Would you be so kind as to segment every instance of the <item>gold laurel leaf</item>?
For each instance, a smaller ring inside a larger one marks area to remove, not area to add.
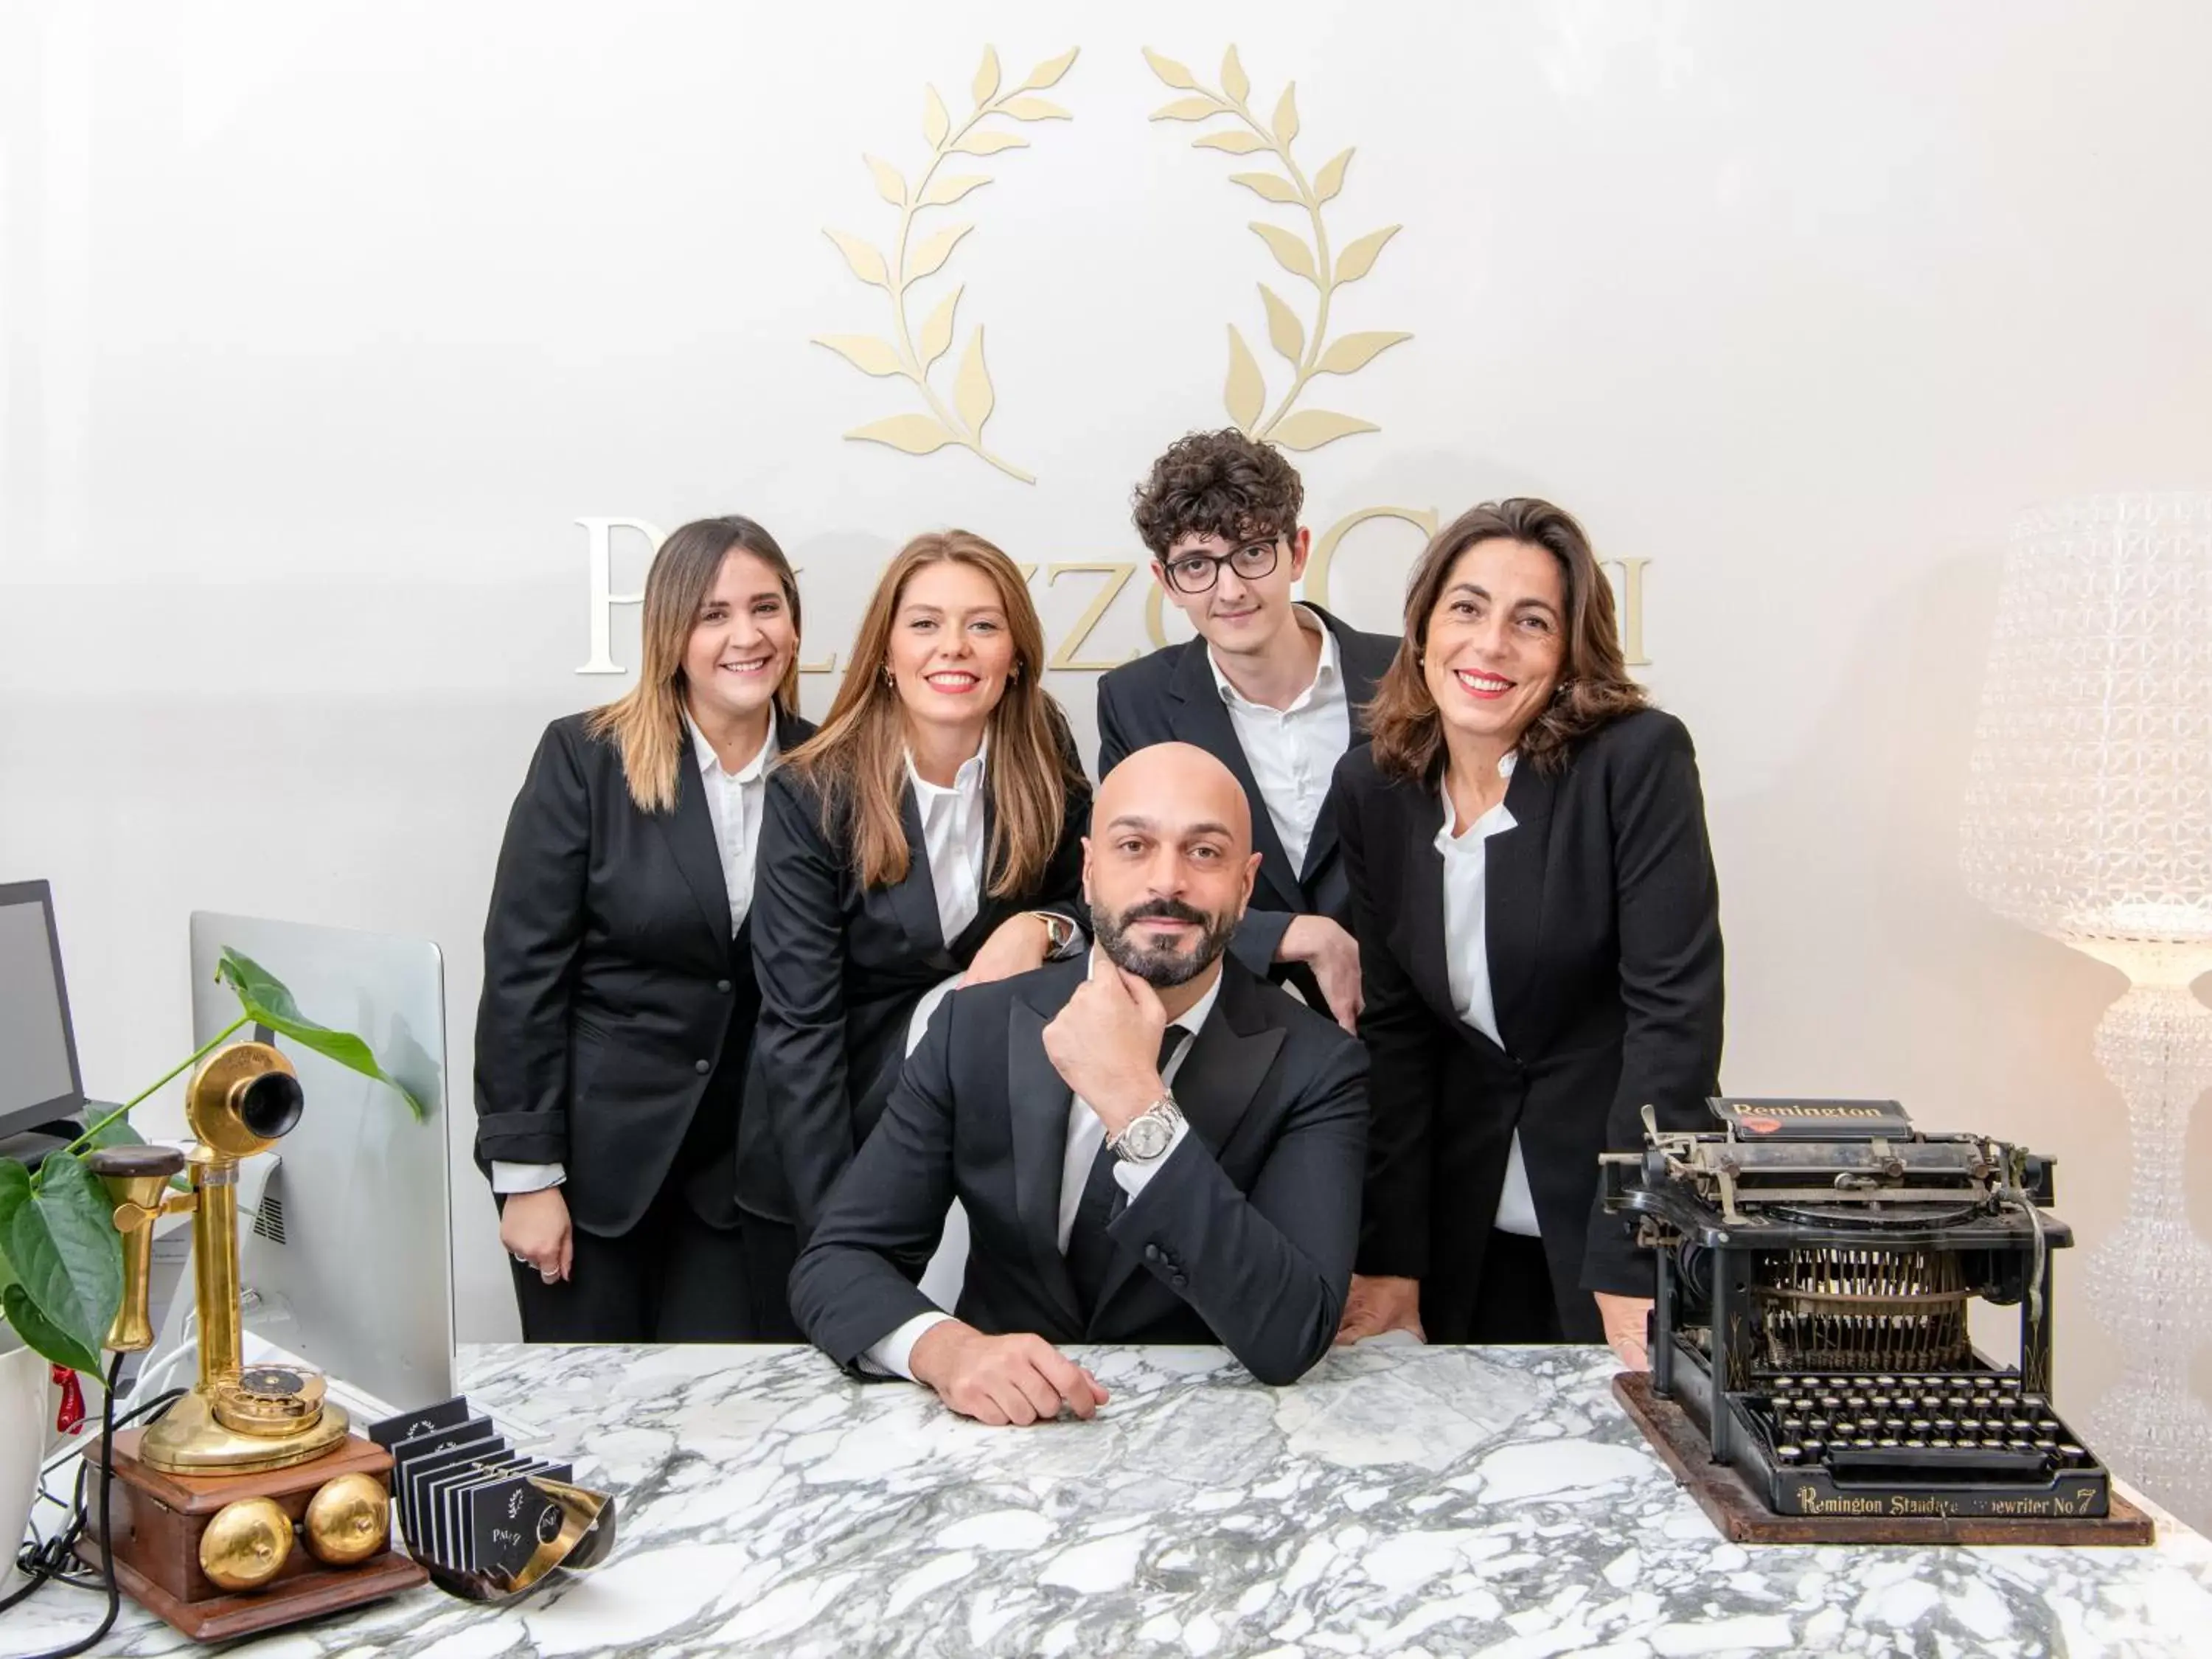
[[[1340,283],[1358,280],[1370,271],[1381,251],[1401,227],[1393,225],[1359,239],[1346,246],[1335,264],[1334,281]]]
[[[1334,198],[1341,191],[1347,166],[1354,152],[1352,149],[1347,149],[1325,164],[1316,176],[1315,189],[1317,199],[1325,203]]]
[[[971,88],[976,107],[981,108],[997,94],[1000,76],[999,60],[994,46],[987,44],[981,64],[976,73]]]
[[[970,131],[951,146],[951,152],[988,156],[1008,149],[1028,147],[1029,140],[1018,135],[995,131]]]
[[[972,335],[955,380],[955,407],[961,419],[966,423],[971,436],[979,437],[994,407],[994,393],[984,358],[982,327],[979,325]]]
[[[816,336],[813,342],[834,350],[864,373],[878,377],[894,375],[903,372],[896,349],[889,343],[873,337],[853,335]]]
[[[1224,89],[1231,99],[1241,102],[1249,95],[1249,82],[1242,65],[1236,46],[1232,42],[1225,52],[1221,70],[1221,79]]]
[[[1330,344],[1316,368],[1316,373],[1349,374],[1358,371],[1386,349],[1412,337],[1405,331],[1368,331],[1346,334]]]
[[[1270,343],[1276,350],[1295,367],[1302,362],[1304,347],[1304,330],[1301,320],[1284,301],[1264,284],[1259,284],[1268,320]]]
[[[1256,362],[1233,324],[1229,326],[1229,366],[1224,387],[1224,404],[1232,421],[1241,430],[1249,433],[1261,416],[1265,399],[1265,384]]]
[[[964,284],[956,287],[939,301],[925,322],[921,330],[918,347],[921,369],[925,376],[930,368],[948,350],[952,337],[957,306],[964,289]]]
[[[1271,202],[1279,204],[1297,204],[1300,199],[1297,192],[1289,181],[1273,174],[1257,173],[1231,174],[1231,181],[1243,185]]]
[[[1243,130],[1231,130],[1201,136],[1194,140],[1194,146],[1209,148],[1235,155],[1245,155],[1268,148],[1266,141],[1255,134]]]
[[[1143,55],[1157,76],[1168,85],[1179,89],[1195,89],[1198,84],[1193,73],[1182,64],[1166,58],[1148,46],[1142,48]]]
[[[1069,111],[1047,100],[1029,96],[1014,96],[1000,105],[1000,112],[1018,120],[1031,121],[1073,118]]]
[[[1281,228],[1259,222],[1252,222],[1249,228],[1265,241],[1279,263],[1290,271],[1319,285],[1322,280],[1311,250],[1304,241]]]
[[[1174,101],[1153,112],[1150,118],[1156,121],[1164,120],[1191,121],[1200,120],[1224,112],[1224,107],[1209,96],[1200,95]]]
[[[869,244],[857,238],[838,231],[825,229],[825,234],[840,250],[855,276],[866,283],[888,289],[887,266],[883,254]]]
[[[932,416],[912,413],[889,417],[852,429],[844,434],[847,439],[883,443],[912,455],[925,455],[957,441],[954,434]]]
[[[1078,57],[1079,48],[1071,48],[1066,52],[1039,64],[1031,73],[1024,84],[1023,90],[1040,90],[1052,87],[1063,76]]]
[[[1294,141],[1300,129],[1295,103],[1295,82],[1287,85],[1278,104],[1272,122],[1273,132],[1279,144],[1286,149]]]
[[[901,173],[889,163],[872,155],[864,155],[863,159],[870,168],[879,195],[891,205],[903,209],[907,204],[908,187]]]
[[[925,138],[934,152],[942,146],[950,129],[949,116],[941,98],[933,85],[927,86],[923,128]]]
[[[1312,450],[1346,436],[1380,430],[1374,423],[1332,411],[1316,410],[1300,410],[1282,419],[1263,436],[1283,447],[1298,451]]]
[[[907,281],[915,281],[932,275],[943,266],[961,239],[973,228],[972,224],[962,223],[942,229],[916,249],[904,274]]]
[[[981,174],[940,178],[934,180],[918,200],[917,206],[925,208],[947,205],[957,202],[974,190],[992,182],[990,178]]]

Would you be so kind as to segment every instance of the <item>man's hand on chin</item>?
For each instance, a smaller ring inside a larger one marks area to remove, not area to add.
[[[949,1320],[932,1327],[915,1343],[907,1362],[914,1378],[929,1387],[955,1412],[993,1425],[1024,1425],[1056,1419],[1064,1406],[1079,1419],[1090,1419],[1109,1396],[1090,1371],[1066,1358],[1041,1337],[1025,1334],[989,1337],[962,1322]]]

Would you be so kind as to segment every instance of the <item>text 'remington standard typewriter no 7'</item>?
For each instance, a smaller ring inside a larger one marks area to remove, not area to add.
[[[1657,1264],[1649,1376],[1622,1376],[1615,1392],[1724,1534],[1745,1541],[2150,1542],[2150,1527],[2052,1406],[2051,1250],[2072,1243],[2070,1230],[2044,1210],[2052,1200],[2052,1161],[1977,1134],[1918,1133],[1896,1102],[1714,1099],[1714,1133],[1662,1133],[1646,1109],[1646,1149],[1603,1160],[1606,1209],[1635,1217]],[[2008,1367],[1975,1351],[1967,1312],[1973,1299],[2019,1309],[2019,1364]]]

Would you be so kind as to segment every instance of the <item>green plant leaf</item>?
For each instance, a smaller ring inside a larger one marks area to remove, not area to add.
[[[298,1008],[288,988],[257,963],[226,946],[220,955],[216,977],[234,989],[245,1012],[256,1023],[355,1072],[387,1084],[400,1094],[417,1121],[428,1121],[427,1108],[405,1085],[382,1068],[370,1046],[357,1035],[332,1030],[307,1018]]]
[[[144,1138],[126,1118],[117,1118],[112,1121],[102,1125],[89,1133],[85,1141],[85,1150],[96,1150],[109,1146],[144,1145]]]
[[[114,1318],[124,1292],[121,1243],[112,1225],[106,1189],[76,1156],[57,1152],[45,1158],[35,1185],[22,1164],[0,1161],[0,1233],[13,1280],[0,1292],[9,1319],[32,1346],[55,1362],[97,1373],[100,1343]]]

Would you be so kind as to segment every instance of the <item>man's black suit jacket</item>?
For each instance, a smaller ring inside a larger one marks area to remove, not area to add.
[[[1255,849],[1263,854],[1252,900],[1232,941],[1231,951],[1253,973],[1296,983],[1310,1006],[1327,1011],[1316,983],[1304,968],[1275,963],[1283,933],[1297,915],[1322,915],[1351,927],[1349,887],[1338,852],[1338,808],[1333,787],[1323,801],[1301,869],[1292,869],[1208,664],[1206,642],[1200,638],[1164,648],[1103,675],[1098,684],[1099,776],[1103,779],[1126,755],[1154,744],[1179,740],[1203,749],[1227,764],[1245,791],[1252,811]],[[1358,750],[1368,741],[1364,710],[1398,650],[1399,638],[1355,630],[1318,606],[1309,606],[1335,640],[1346,696],[1351,706],[1351,746]]]
[[[1723,966],[1717,884],[1692,739],[1674,715],[1647,709],[1615,719],[1583,740],[1555,775],[1519,763],[1504,797],[1516,826],[1486,842],[1486,942],[1500,1046],[1458,1018],[1446,955],[1442,859],[1433,844],[1444,815],[1438,781],[1388,779],[1366,750],[1347,756],[1337,772],[1344,849],[1354,896],[1366,1005],[1359,1026],[1372,1060],[1373,1120],[1359,1271],[1424,1279],[1437,1269],[1476,1281],[1517,1127],[1559,1312],[1570,1340],[1602,1340],[1590,1291],[1650,1296],[1652,1267],[1621,1218],[1604,1214],[1598,1199],[1598,1154],[1643,1147],[1642,1107],[1652,1104],[1662,1128],[1706,1127],[1705,1100],[1717,1092],[1723,1032]]]
[[[544,732],[511,813],[496,869],[483,939],[484,974],[475,1041],[476,1161],[562,1164],[563,1194],[574,1225],[597,1236],[621,1236],[636,1224],[666,1177],[709,1085],[726,1066],[742,1078],[758,1006],[749,921],[732,939],[727,892],[711,812],[687,732],[678,759],[677,805],[672,813],[645,813],[631,799],[617,743],[586,735],[586,714],[556,720]],[[716,1222],[734,1221],[735,1168],[723,1164],[711,1189],[686,1194],[700,1213]],[[778,746],[787,752],[814,730],[803,718],[778,718]],[[734,1079],[716,1091],[716,1099],[738,1100]],[[734,1142],[734,1121],[718,1130]]]
[[[1080,896],[1082,848],[1091,804],[1069,738],[1065,744],[1072,778],[1055,851],[1033,890],[999,898],[989,894],[988,845],[997,819],[989,783],[984,790],[987,866],[978,914],[953,941],[943,939],[919,808],[910,783],[902,792],[902,813],[910,858],[907,877],[891,888],[863,887],[854,869],[848,816],[836,812],[826,831],[820,788],[790,768],[770,778],[750,933],[763,997],[755,1064],[748,1085],[738,1150],[738,1204],[746,1213],[794,1225],[803,1241],[833,1182],[872,1131],[900,1071],[912,1012],[929,989],[966,967],[997,927],[1021,911],[1054,910],[1089,929]]]
[[[916,1288],[954,1196],[963,1203],[972,1238],[957,1316],[987,1334],[1033,1333],[1054,1342],[1220,1342],[1264,1382],[1294,1382],[1329,1349],[1338,1326],[1356,1247],[1367,1119],[1364,1052],[1336,1025],[1224,960],[1220,995],[1178,1072],[1173,1091],[1193,1129],[1109,1228],[1115,1250],[1097,1305],[1085,1319],[1056,1240],[1072,1093],[1045,1054],[1042,1032],[1089,971],[1082,959],[951,995],[905,1068],[874,1133],[833,1193],[790,1279],[793,1313],[810,1339],[844,1366],[931,1304]]]

